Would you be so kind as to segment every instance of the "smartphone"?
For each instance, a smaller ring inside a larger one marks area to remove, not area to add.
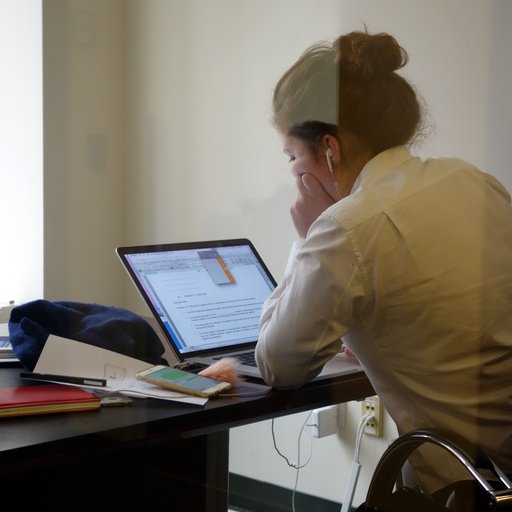
[[[162,365],[158,365],[149,368],[136,374],[137,379],[147,382],[172,390],[184,393],[207,398],[214,396],[231,387],[229,383],[208,377],[201,376],[193,373]]]

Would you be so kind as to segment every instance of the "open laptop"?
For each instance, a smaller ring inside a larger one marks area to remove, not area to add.
[[[262,378],[254,360],[254,350],[258,337],[260,316],[263,303],[276,286],[276,282],[253,245],[248,239],[224,240],[174,243],[116,248],[116,252],[158,324],[165,340],[178,362],[178,366],[188,369],[203,368],[224,357],[235,357],[240,361],[239,374],[246,376]],[[362,371],[354,359],[340,354],[327,364],[317,379]]]

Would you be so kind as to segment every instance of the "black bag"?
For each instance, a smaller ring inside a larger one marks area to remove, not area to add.
[[[357,508],[356,512],[462,512],[512,511],[512,484],[499,468],[480,450],[469,445],[465,439],[433,429],[431,430],[416,430],[401,436],[388,447],[377,464],[370,484],[365,502]],[[409,488],[396,486],[403,465],[414,450],[424,443],[432,443],[446,450],[462,464],[472,478],[451,484],[436,492],[430,496]]]

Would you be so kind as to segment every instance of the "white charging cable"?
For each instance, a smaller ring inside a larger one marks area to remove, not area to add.
[[[286,462],[288,466],[296,470],[295,482],[292,494],[292,512],[295,512],[295,501],[296,493],[298,485],[299,471],[306,466],[309,462],[311,458],[312,454],[312,449],[311,445],[309,455],[305,463],[301,463],[301,438],[308,421],[311,415],[311,412],[309,412],[301,428],[297,441],[297,463],[292,462],[278,449],[274,429],[274,417],[271,421],[271,428],[272,436],[274,447],[279,456],[283,458]]]
[[[354,495],[360,471],[361,465],[359,459],[361,441],[367,422],[374,418],[374,413],[369,413],[363,416],[359,424],[356,439],[354,454],[354,458],[352,464],[351,469],[347,483],[342,505],[341,512],[348,512],[351,508]]]

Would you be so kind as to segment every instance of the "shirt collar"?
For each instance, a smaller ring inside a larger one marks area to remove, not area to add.
[[[413,157],[407,148],[408,147],[402,145],[388,149],[378,154],[366,163],[359,174],[351,190],[350,194],[352,194],[364,185],[374,180],[390,171],[391,169],[400,165]]]

